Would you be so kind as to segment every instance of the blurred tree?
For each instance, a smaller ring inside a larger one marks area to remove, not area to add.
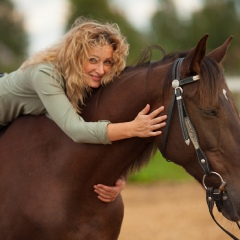
[[[200,11],[196,12],[192,15],[191,23],[189,27],[189,32],[195,33],[192,35],[192,39],[195,43],[202,36],[206,33],[209,33],[208,49],[211,50],[222,44],[230,35],[234,35],[235,39],[234,38],[228,52],[227,60],[224,65],[227,71],[227,74],[239,74],[240,72],[239,66],[240,58],[240,47],[239,43],[240,35],[239,31],[240,21],[240,16],[238,10],[240,6],[240,1],[232,0],[223,0],[219,1],[213,0],[205,0],[203,7]]]
[[[83,0],[70,0],[71,8],[68,23],[68,28],[72,24],[77,17],[82,16],[89,17],[98,20],[102,22],[106,21],[110,22],[114,22],[118,24],[122,32],[127,38],[130,45],[130,51],[127,64],[134,64],[140,53],[146,46],[143,34],[139,32],[134,28],[131,25],[121,13],[107,0],[87,0],[89,1]]]
[[[177,11],[174,3],[173,0],[159,0],[159,4],[156,11],[151,20],[151,28],[152,26],[151,33],[149,39],[151,39],[152,43],[158,44],[162,47],[168,52],[176,51],[180,49],[182,50],[182,45],[181,43],[185,41],[187,32],[185,21],[181,21],[177,13]]]
[[[240,0],[203,0],[203,7],[199,10],[195,12],[187,19],[179,16],[173,1],[171,0],[159,0],[159,4],[158,9],[152,18],[151,23],[152,31],[149,39],[162,46],[167,52],[171,51],[184,50],[189,49],[194,46],[204,34],[209,33],[210,37],[209,38],[207,47],[210,51],[222,44],[230,35],[234,35],[235,37],[229,49],[227,60],[224,65],[227,71],[227,74],[239,74],[240,72],[239,64],[240,60],[240,50],[239,41],[240,35],[239,31],[240,19]]]
[[[9,0],[1,0],[0,5],[0,63],[0,72],[8,72],[13,70],[17,68],[21,63],[23,59],[27,53],[27,48],[28,44],[27,39],[27,35],[23,27],[23,21],[22,17],[18,14],[14,8],[13,3]]]

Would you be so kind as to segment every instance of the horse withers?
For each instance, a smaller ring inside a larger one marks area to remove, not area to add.
[[[170,113],[168,126],[162,131],[167,132],[166,136],[161,136],[154,138],[134,138],[119,141],[107,146],[103,145],[78,144],[69,139],[53,122],[44,116],[25,116],[17,119],[1,134],[0,142],[0,239],[15,240],[43,240],[81,240],[85,239],[102,240],[113,240],[118,238],[123,217],[123,203],[120,195],[113,203],[104,203],[97,199],[93,186],[98,183],[113,185],[118,177],[123,174],[127,174],[147,163],[158,147],[166,158],[184,167],[186,171],[203,184],[210,193],[208,201],[212,203],[210,199],[213,195],[211,189],[219,191],[220,199],[218,203],[219,209],[226,218],[235,222],[239,221],[240,213],[240,189],[238,177],[240,170],[239,154],[240,150],[240,131],[239,116],[235,106],[233,97],[226,84],[221,64],[231,41],[231,37],[222,45],[206,55],[207,34],[198,43],[194,48],[188,51],[166,55],[159,61],[153,63],[149,62],[141,63],[136,66],[127,68],[112,83],[93,92],[83,109],[83,116],[86,121],[94,121],[107,119],[113,122],[131,121],[136,115],[148,102],[153,110],[164,104],[166,113]],[[229,204],[224,204],[221,197],[225,193]],[[178,80],[177,84],[172,84],[173,79]],[[193,75],[197,80],[191,81]],[[174,94],[176,100],[172,100]]]

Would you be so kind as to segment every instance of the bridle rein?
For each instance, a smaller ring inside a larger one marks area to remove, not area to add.
[[[193,145],[199,162],[205,174],[203,177],[202,182],[203,185],[206,190],[206,199],[210,214],[212,218],[218,226],[234,240],[240,240],[221,226],[216,220],[213,214],[213,208],[215,203],[220,213],[223,205],[223,201],[229,201],[228,205],[231,204],[227,193],[225,189],[226,183],[223,179],[219,173],[212,171],[210,166],[209,161],[199,145],[199,141],[195,130],[188,115],[183,99],[183,90],[181,86],[198,81],[201,78],[197,75],[180,80],[180,68],[182,61],[183,63],[184,58],[178,58],[173,65],[172,71],[172,75],[174,79],[172,82],[172,86],[174,89],[174,93],[168,114],[168,117],[165,129],[163,133],[163,141],[162,145],[161,150],[162,155],[166,158],[166,153],[165,155],[167,141],[168,131],[170,126],[171,118],[174,106],[175,100],[177,102],[179,118],[183,136],[185,142],[188,146],[191,140]],[[220,179],[221,183],[220,188],[216,189],[206,186],[205,181],[206,177],[211,175],[215,175]],[[238,222],[236,222],[239,228],[240,228]]]

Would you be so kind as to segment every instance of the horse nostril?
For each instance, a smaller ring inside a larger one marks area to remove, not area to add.
[[[227,195],[225,195],[221,198],[224,200],[227,200],[228,196],[227,198]]]

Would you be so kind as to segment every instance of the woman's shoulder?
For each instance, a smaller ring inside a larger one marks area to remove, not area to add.
[[[31,74],[33,76],[39,73],[39,72],[43,72],[47,74],[48,75],[52,75],[54,71],[55,68],[53,64],[49,62],[45,62],[43,63],[33,64],[26,67],[23,71],[23,73],[27,74]],[[22,72],[21,68],[20,67],[19,71]]]
[[[65,85],[61,74],[57,71],[56,67],[51,63],[49,62],[45,62],[47,63],[41,63],[35,66],[34,70],[35,74],[39,75],[39,73],[47,78],[46,79],[46,80],[53,81],[57,81],[58,83],[58,84],[62,85],[63,88]]]
[[[45,63],[40,63],[34,66],[33,66],[35,71],[39,71],[46,72],[46,73],[51,74],[53,73],[55,69],[54,65],[50,62],[43,62]]]

